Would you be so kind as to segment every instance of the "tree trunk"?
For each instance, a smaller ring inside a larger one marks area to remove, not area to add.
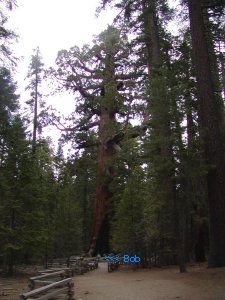
[[[14,255],[15,255],[13,247],[8,250],[7,257],[7,275],[12,276],[14,271]],[[9,240],[9,241],[14,247],[15,243],[15,235],[14,237],[15,231],[15,210],[13,207],[11,210],[11,224],[12,236]]]
[[[96,184],[96,193],[93,223],[91,241],[89,251],[89,255],[94,255],[98,252],[101,254],[108,252],[109,228],[108,203],[110,198],[112,197],[112,193],[109,188],[109,185],[113,177],[113,164],[112,164],[115,151],[112,144],[107,142],[115,133],[115,128],[116,122],[114,110],[114,101],[115,93],[117,93],[117,84],[115,78],[115,70],[114,57],[110,53],[106,56],[105,67],[105,76],[102,94],[100,118],[98,150]]]
[[[223,99],[225,100],[225,66],[224,62],[225,60],[225,56],[222,50],[222,49],[225,50],[225,43],[220,41],[219,44],[219,52],[220,50],[219,58],[221,74],[221,83]]]
[[[197,228],[197,234],[195,248],[195,256],[196,262],[202,262],[206,261],[205,252],[205,228],[204,224],[199,224]]]
[[[200,0],[189,0],[189,12],[191,32],[196,71],[197,86],[199,103],[199,122],[202,138],[203,138],[205,159],[209,169],[207,175],[207,183],[209,207],[209,227],[210,253],[208,263],[209,267],[221,267],[225,266],[225,174],[224,153],[224,149],[222,141],[221,126],[222,121],[221,119],[222,111],[219,96],[214,93],[212,73],[210,67],[210,60],[204,25],[202,10]]]
[[[107,204],[109,199],[112,195],[109,189],[109,184],[111,179],[112,173],[112,166],[108,166],[111,164],[111,160],[113,156],[113,152],[111,148],[107,146],[105,132],[108,126],[113,119],[105,107],[105,111],[101,114],[100,119],[99,140],[98,153],[97,164],[96,187],[96,197],[94,211],[94,216],[92,232],[92,240],[89,254],[94,255],[97,250],[102,254],[104,248],[107,249],[107,238],[108,232],[105,232],[103,226],[109,227],[108,220]],[[104,238],[106,243],[105,247],[100,240]],[[97,245],[101,245],[101,249],[97,249]],[[104,233],[104,237],[103,236],[103,231]]]
[[[33,153],[35,153],[36,147],[37,133],[37,129],[38,121],[37,123],[38,107],[38,75],[36,71],[35,78],[35,87],[34,104],[34,112],[33,129]]]
[[[83,197],[82,204],[82,214],[83,218],[82,220],[83,234],[82,238],[84,247],[85,250],[88,245],[88,234],[87,217],[87,183],[88,185],[87,177],[88,175],[86,171],[85,174],[83,176],[82,180],[84,184],[83,185],[83,189],[82,193]]]

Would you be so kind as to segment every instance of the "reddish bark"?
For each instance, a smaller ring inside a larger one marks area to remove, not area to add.
[[[92,232],[92,239],[89,254],[92,255],[97,251],[101,252],[107,249],[107,241],[108,237],[102,236],[103,232],[105,236],[109,234],[101,227],[105,226],[108,227],[108,216],[107,205],[108,201],[112,195],[109,189],[109,182],[113,174],[112,167],[109,166],[111,163],[114,153],[111,145],[107,145],[107,136],[108,126],[113,123],[115,119],[114,115],[108,112],[107,108],[105,108],[100,117],[99,140],[98,151],[97,166],[96,189],[96,197],[94,211],[94,216]],[[100,239],[104,239],[106,245],[101,245],[100,248],[102,249],[96,249],[98,244],[102,244]]]
[[[108,215],[108,200],[112,197],[112,193],[109,189],[109,185],[113,177],[113,169],[112,162],[115,152],[113,148],[113,144],[108,142],[115,133],[115,125],[116,125],[114,101],[117,90],[117,83],[115,77],[115,71],[114,56],[110,52],[106,55],[105,62],[105,77],[103,81],[104,84],[102,93],[100,117],[99,128],[98,154],[97,163],[96,189],[96,193],[93,224],[90,248],[88,253],[91,255],[96,254],[96,252],[100,252],[101,254],[108,251],[109,228]]]

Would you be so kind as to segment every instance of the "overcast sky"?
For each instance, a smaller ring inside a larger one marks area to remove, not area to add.
[[[13,27],[20,36],[19,43],[16,48],[17,54],[26,56],[31,54],[32,49],[39,45],[44,57],[45,61],[52,62],[55,58],[58,50],[68,48],[75,45],[81,45],[92,40],[93,34],[97,34],[106,28],[107,24],[112,22],[113,14],[111,11],[104,13],[97,19],[95,16],[95,10],[99,3],[99,0],[27,0],[17,0],[18,8],[14,9],[10,14],[10,26]]]
[[[104,12],[96,19],[95,12],[96,8],[101,0],[17,0],[18,7],[9,13],[10,18],[7,26],[14,30],[19,36],[18,43],[13,46],[16,57],[20,57],[20,62],[18,63],[17,72],[15,79],[18,83],[21,101],[26,101],[27,94],[23,91],[27,84],[24,79],[28,71],[28,67],[33,49],[39,46],[45,66],[48,67],[53,65],[59,50],[64,49],[68,49],[75,45],[81,46],[85,43],[91,43],[94,34],[98,34],[107,27],[107,24],[111,24],[116,13],[111,10]],[[65,96],[63,99],[56,96],[48,100],[48,104],[52,104],[66,114],[74,107],[72,97]]]

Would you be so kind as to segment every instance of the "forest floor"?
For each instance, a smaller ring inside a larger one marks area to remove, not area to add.
[[[74,278],[75,286],[76,300],[165,300],[177,299],[194,300],[225,300],[225,268],[207,269],[205,265],[188,267],[188,273],[180,274],[177,267],[172,267],[157,269],[158,268],[148,269],[140,269],[135,271],[131,270],[118,270],[111,273],[107,272],[107,263],[99,263],[99,268],[83,275],[76,275]],[[0,277],[0,300],[19,300],[19,295],[27,291],[27,281],[28,277],[24,276],[20,277],[6,278]]]
[[[6,277],[0,277],[0,300],[17,300],[19,299],[19,295],[28,291],[27,287],[27,283],[28,277],[25,275],[21,276],[20,274],[20,276]]]

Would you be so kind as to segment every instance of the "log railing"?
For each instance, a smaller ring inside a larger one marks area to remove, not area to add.
[[[74,273],[78,274],[82,274],[86,272],[94,269],[98,267],[98,259],[96,258],[85,258],[77,256],[71,256],[70,258],[66,258],[54,259],[48,263],[48,268],[55,269],[61,268],[66,269],[66,267],[70,268]]]
[[[43,275],[53,273],[58,271],[62,271],[63,270],[66,274],[66,278],[73,277],[74,275],[74,270],[73,272],[72,268],[66,267],[60,267],[56,268],[51,268],[38,271],[39,276],[40,275]]]
[[[30,290],[32,290],[38,287],[43,286],[56,282],[60,281],[66,277],[66,274],[64,270],[60,270],[60,271],[48,273],[48,274],[41,275],[29,278],[28,282],[28,286]]]
[[[71,278],[67,278],[60,281],[49,284],[43,287],[38,288],[29,292],[20,295],[20,300],[29,300],[33,299],[40,300],[48,300],[52,299],[52,298],[63,294],[66,295],[68,300],[75,300],[74,285],[73,281]]]

